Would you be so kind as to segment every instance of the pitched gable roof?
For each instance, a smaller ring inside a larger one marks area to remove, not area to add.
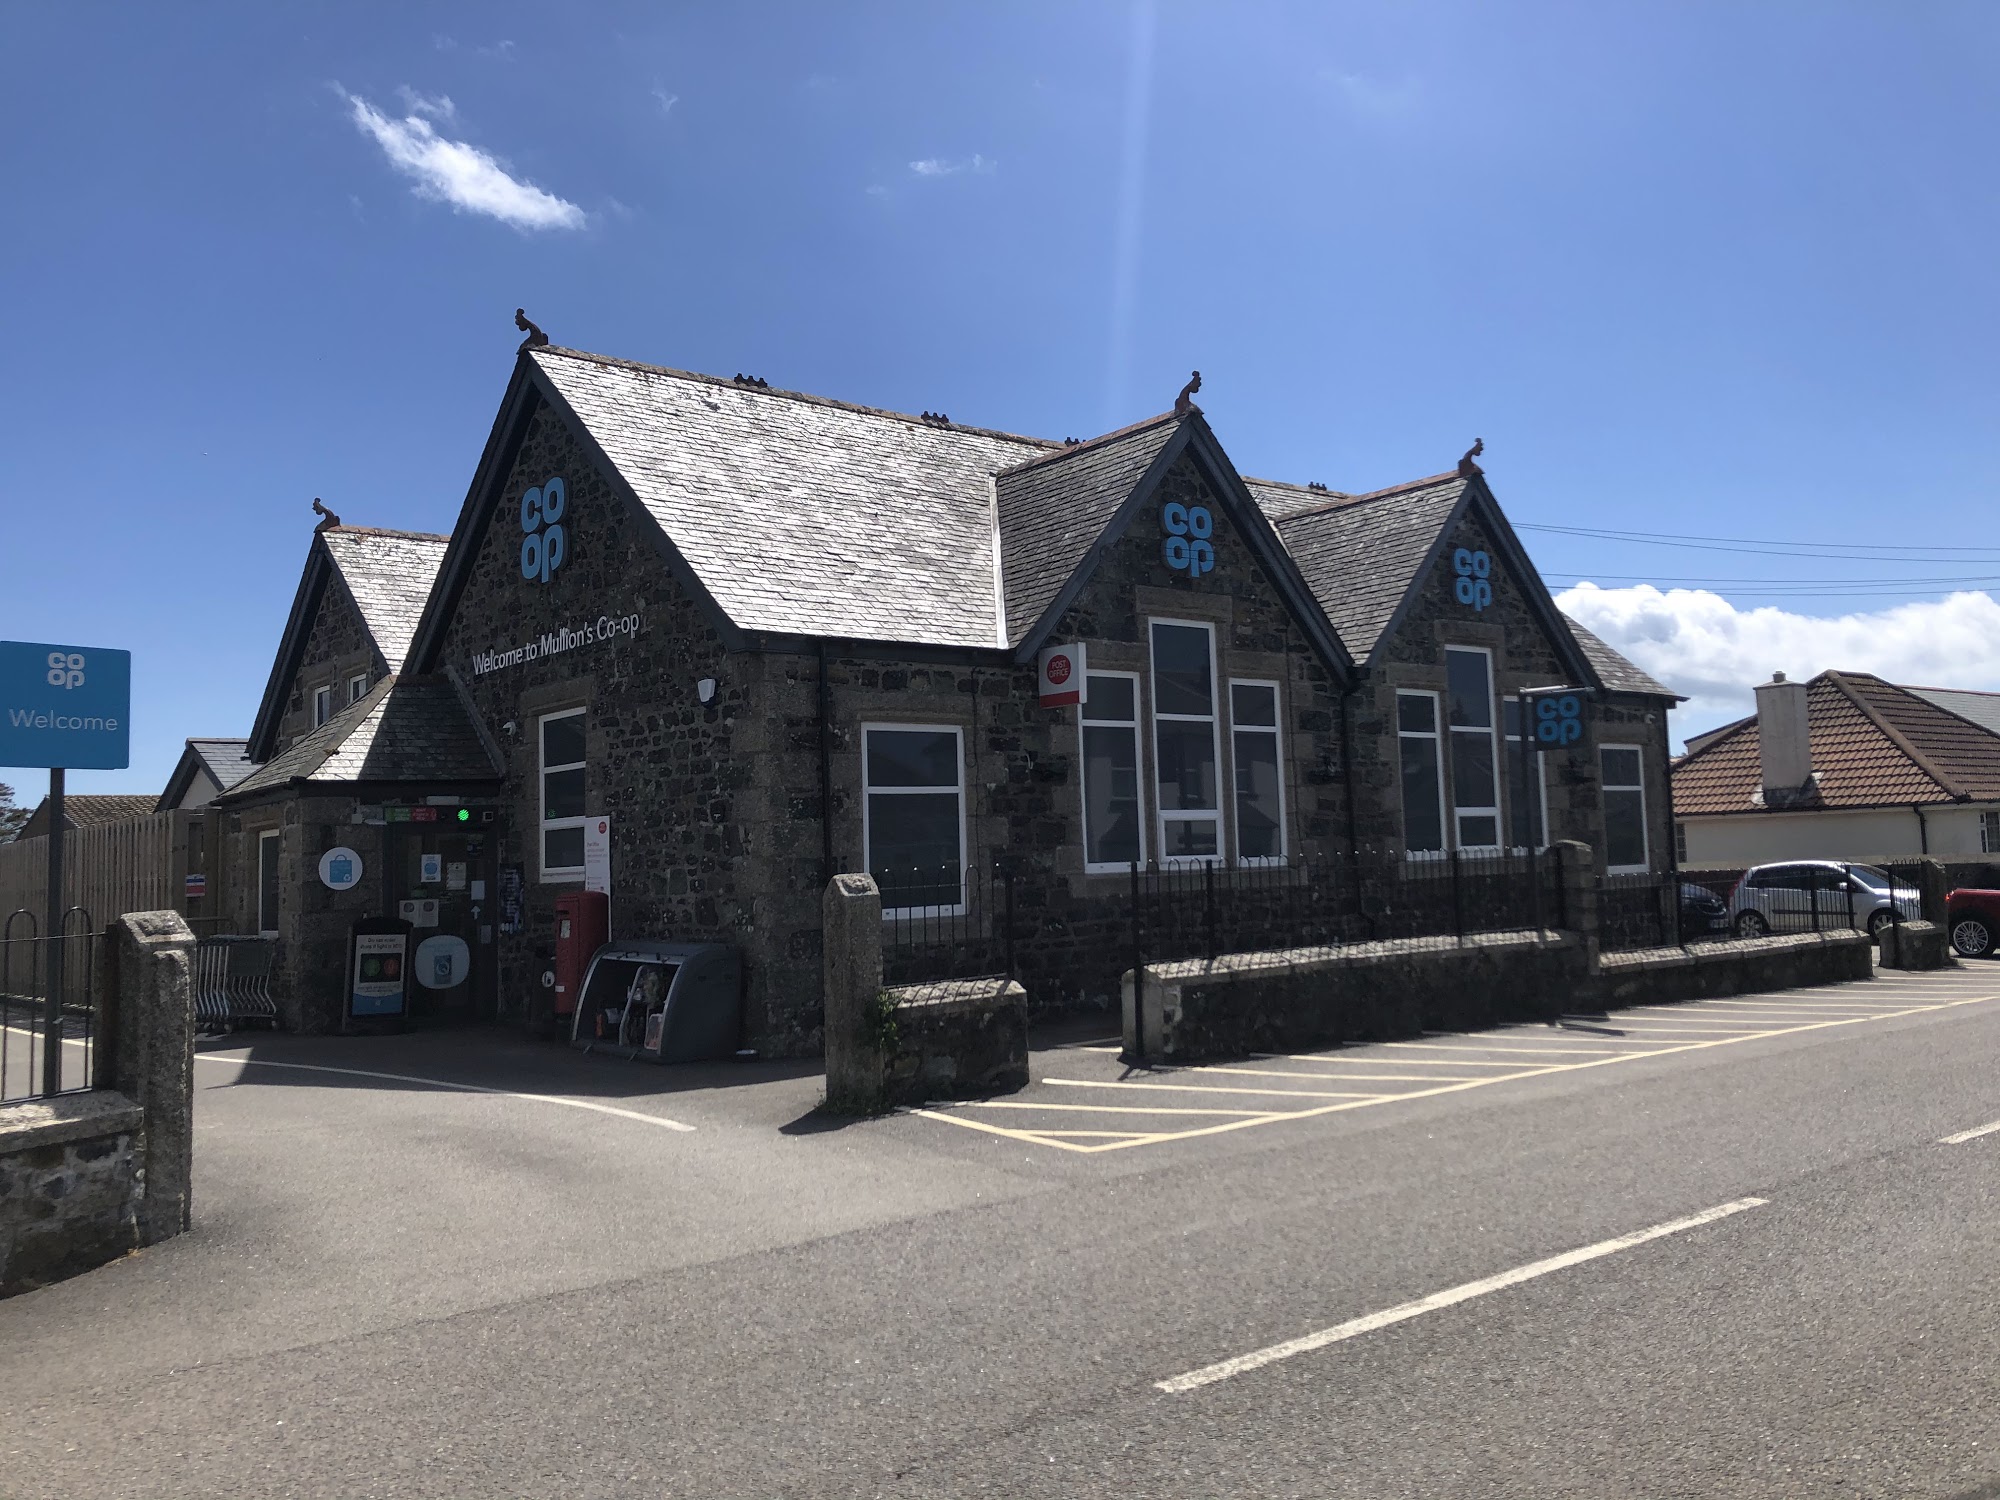
[[[2000,733],[2000,692],[1931,688],[1910,686],[1903,689],[1934,705],[1996,733]]]
[[[917,418],[550,347],[527,355],[546,392],[594,444],[729,621],[745,631],[992,648],[1003,643],[995,587],[994,475],[1060,444]]]
[[[1433,550],[1464,496],[1467,480],[1449,473],[1361,496],[1339,496],[1305,508],[1293,505],[1292,487],[1253,480],[1246,482],[1268,512],[1277,508],[1276,528],[1313,592],[1351,652],[1361,661],[1370,657],[1418,581]]]
[[[187,795],[197,774],[205,773],[220,792],[229,790],[248,776],[257,766],[247,755],[247,739],[194,739],[187,740],[182,755],[154,809],[162,811],[178,807]]]
[[[1038,457],[999,473],[996,483],[1007,641],[1019,645],[1074,576],[1117,513],[1150,472],[1175,435],[1181,419],[1168,413],[1089,442]]]
[[[155,798],[142,794],[67,794],[64,800],[64,823],[66,832],[145,817],[154,812]],[[17,841],[49,834],[51,827],[47,797],[43,798],[15,836]]]
[[[1870,674],[1828,671],[1807,682],[1808,731],[1814,774],[1809,793],[1786,803],[1784,811],[1846,809],[2000,799],[2000,735]],[[1678,816],[1764,812],[1758,721],[1753,716],[1723,730],[1678,760],[1672,770],[1674,809]]]
[[[405,783],[413,785],[494,781],[501,773],[453,683],[443,677],[391,676],[376,684],[371,691],[298,740],[217,800],[232,802],[299,784]]]
[[[275,749],[276,731],[328,586],[343,588],[354,604],[389,674],[401,671],[450,540],[437,535],[360,527],[332,526],[315,529],[299,585],[249,738],[248,749],[253,760],[266,761]]]
[[[1628,693],[1680,700],[1684,698],[1641,669],[1580,623],[1565,614],[1562,619],[1607,690],[1616,693]]]

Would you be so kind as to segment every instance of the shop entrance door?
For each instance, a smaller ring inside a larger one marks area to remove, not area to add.
[[[392,877],[390,913],[412,920],[410,1014],[416,1022],[488,1022],[496,1019],[498,994],[495,934],[498,902],[496,875],[497,829],[493,823],[477,821],[490,810],[468,809],[469,819],[460,821],[455,808],[418,808],[412,813],[436,812],[434,820],[390,823],[388,862]]]

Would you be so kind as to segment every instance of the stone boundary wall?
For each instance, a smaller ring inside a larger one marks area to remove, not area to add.
[[[823,898],[827,1113],[850,1115],[878,1114],[896,1105],[1018,1089],[1028,1082],[1026,993],[1020,983],[998,977],[889,988],[883,985],[881,897],[873,877],[846,873],[829,882]]]
[[[189,966],[195,936],[176,912],[158,911],[125,915],[110,925],[97,1003],[101,1014],[95,1091],[0,1105],[0,1296],[32,1289],[180,1233],[189,1227],[192,1138],[193,1005]]]
[[[1864,932],[1789,935],[1603,954],[1594,994],[1602,1004],[1614,1007],[1727,997],[1872,978],[1874,970],[1873,944]]]
[[[1413,1035],[1425,1030],[1474,1030],[1511,1021],[1550,1019],[1588,982],[1588,949],[1575,933],[1525,930],[1394,942],[1250,953],[1146,966],[1141,1008],[1135,1012],[1131,972],[1124,979],[1125,1053],[1155,1061],[1188,1062],[1260,1051],[1306,1050]]]
[[[1955,960],[1945,926],[1927,921],[1919,921],[1891,925],[1883,928],[1880,938],[1880,967],[1909,971],[1938,969],[1953,966]]]

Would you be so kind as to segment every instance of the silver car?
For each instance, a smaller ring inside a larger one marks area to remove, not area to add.
[[[1888,873],[1875,866],[1829,861],[1801,861],[1758,865],[1746,871],[1730,897],[1729,912],[1731,928],[1739,938],[1846,927],[1865,928],[1872,938],[1899,913],[1902,920],[1917,920],[1921,910],[1921,895],[1914,887],[1896,884]]]

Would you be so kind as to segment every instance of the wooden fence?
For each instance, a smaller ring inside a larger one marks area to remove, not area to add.
[[[195,823],[198,858],[200,814],[171,810],[136,819],[72,829],[65,838],[63,908],[84,907],[95,931],[126,912],[170,909],[186,913],[185,878],[189,871],[189,827]],[[32,912],[38,925],[46,921],[48,838],[43,836],[0,844],[0,923],[19,908]]]

